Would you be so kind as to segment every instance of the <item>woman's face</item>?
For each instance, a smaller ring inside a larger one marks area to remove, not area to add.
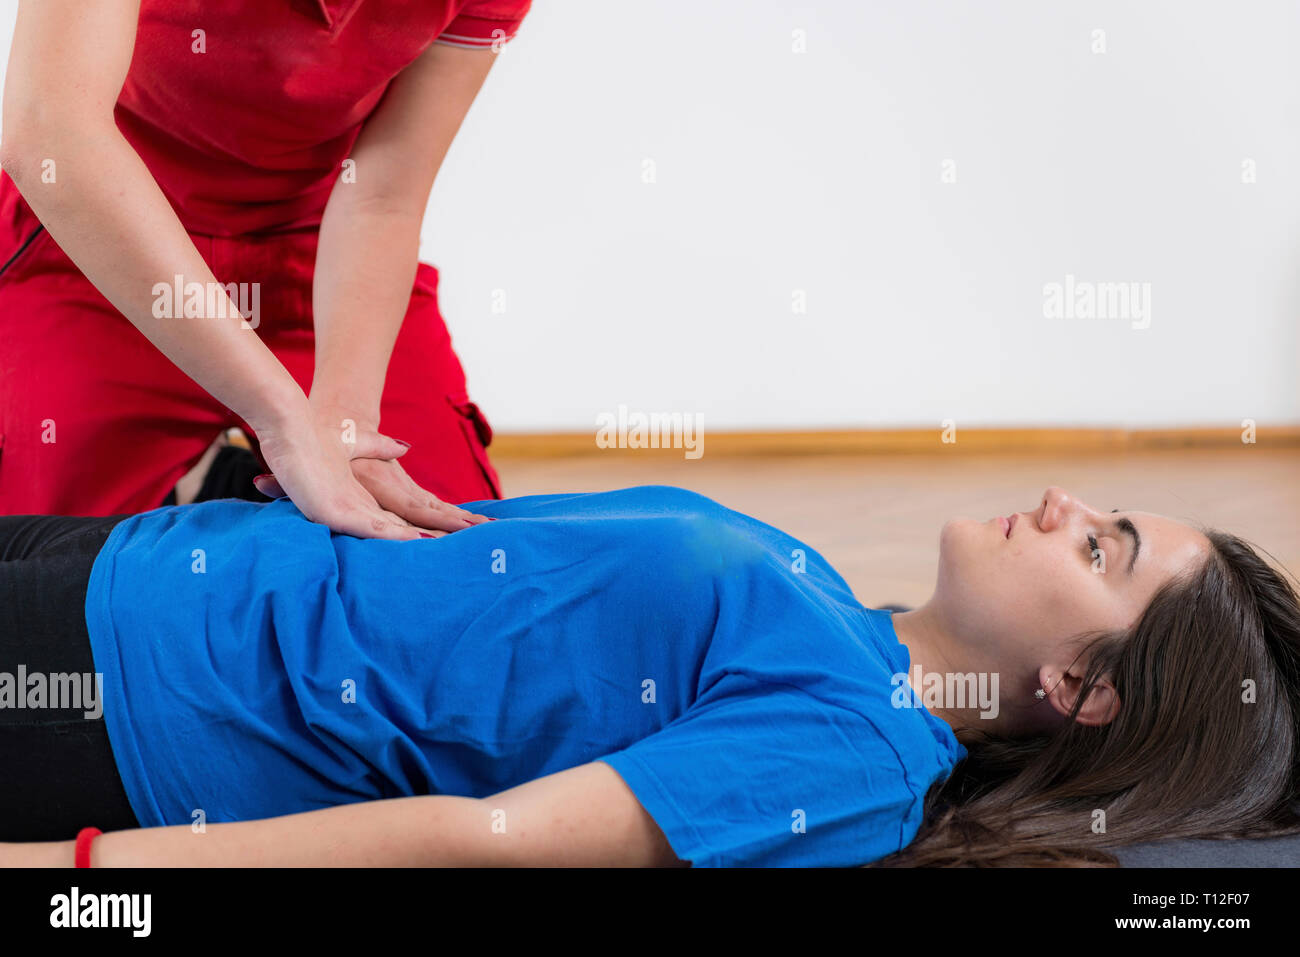
[[[950,620],[963,634],[962,638],[1012,656],[1090,631],[1127,629],[1134,623],[1162,585],[1182,573],[1193,570],[1209,554],[1210,543],[1197,529],[1159,515],[1131,510],[1100,512],[1056,487],[1050,487],[1035,508],[982,522],[962,518],[946,522],[941,535],[940,564],[935,596],[951,613]]]

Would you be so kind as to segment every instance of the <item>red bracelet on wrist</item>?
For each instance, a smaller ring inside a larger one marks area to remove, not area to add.
[[[101,830],[91,827],[81,829],[77,836],[75,843],[74,862],[76,868],[90,868],[91,848],[93,840],[102,834]]]

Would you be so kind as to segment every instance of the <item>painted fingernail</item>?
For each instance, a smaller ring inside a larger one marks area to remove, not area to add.
[[[438,537],[431,533],[421,531],[420,533],[421,537],[428,538],[433,538]]]
[[[410,448],[411,444],[403,440],[394,439],[398,444],[406,448]]]
[[[254,477],[252,482],[256,483],[262,480],[272,478],[272,473],[264,473]]]

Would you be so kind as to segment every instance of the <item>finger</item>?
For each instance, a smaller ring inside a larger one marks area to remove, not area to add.
[[[380,506],[380,516],[394,528],[394,534],[384,536],[399,540],[412,540],[427,534],[428,530],[423,529],[409,521],[403,516],[386,509]]]
[[[435,503],[434,507],[442,509],[448,514],[464,520],[468,523],[473,524],[477,524],[476,518],[475,514],[456,505],[435,499]]]
[[[412,478],[399,464],[391,468],[391,472],[396,475],[399,488],[407,494],[411,501],[405,508],[410,509],[432,509],[443,512],[447,515],[461,518],[468,524],[476,524],[474,513],[452,503],[444,501],[427,491]]]
[[[395,490],[390,483],[378,482],[367,488],[382,508],[399,515],[412,524],[431,530],[455,531],[472,526],[470,513],[442,502],[417,486],[407,478],[407,483],[399,483],[402,487]]]
[[[405,541],[421,538],[421,530],[404,521],[399,516],[382,509],[368,508],[351,510],[337,521],[326,522],[336,531],[362,538]]]
[[[376,498],[382,506],[401,515],[404,519],[412,524],[426,529],[452,532],[470,527],[475,523],[452,512],[443,504],[435,501],[431,506],[427,500],[408,498],[399,494],[395,500],[390,499],[381,489]]]
[[[435,520],[428,510],[463,519],[465,524],[449,529],[454,530],[485,520],[456,505],[440,500],[412,479],[399,462],[359,459],[353,458],[352,463],[354,474],[376,498],[385,497],[380,503],[383,507],[402,515],[415,524],[425,524]],[[445,518],[439,525],[446,524]]]
[[[421,538],[433,538],[442,537],[451,533],[447,531],[426,529],[412,524],[408,522],[400,516],[384,510],[382,514],[391,521],[395,522],[414,532],[414,535],[409,536],[410,539]]]
[[[428,492],[419,485],[403,470],[398,469],[401,475],[401,489],[408,499],[405,509],[432,510],[450,518],[457,518],[463,520],[465,525],[476,524],[473,513],[456,505],[442,500]]]
[[[493,517],[484,515],[467,510],[462,507],[435,499],[436,507],[440,507],[448,510],[452,514],[464,519],[471,524],[480,524],[497,520]],[[427,494],[417,486],[416,489],[419,494]]]
[[[379,433],[367,432],[357,434],[355,444],[350,452],[351,458],[397,459],[406,453],[410,448],[409,444]]]
[[[283,497],[286,493],[274,475],[269,473],[265,473],[254,478],[253,481],[256,489],[264,495],[270,498],[276,498]]]

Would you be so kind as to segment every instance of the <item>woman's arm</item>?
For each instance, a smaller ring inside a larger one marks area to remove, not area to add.
[[[278,424],[279,412],[306,409],[306,396],[255,332],[243,327],[235,305],[225,296],[228,319],[156,318],[153,313],[155,284],[183,276],[182,282],[217,282],[151,174],[116,126],[113,110],[132,58],[140,0],[23,0],[17,18],[5,84],[0,163],[58,245],[104,296],[177,366],[257,430]]]
[[[681,865],[659,828],[610,765],[594,762],[538,779],[487,798],[477,799],[437,795],[375,801],[257,821],[210,824],[202,834],[185,825],[108,833],[94,840],[91,863],[93,867],[172,866],[663,866]],[[42,844],[0,844],[0,866],[72,866],[73,841]]]
[[[366,122],[351,152],[356,181],[337,180],[322,219],[313,290],[316,355],[311,401],[323,409],[338,408],[368,428],[377,428],[387,365],[409,301],[417,267],[421,222],[436,175],[463,119],[495,60],[494,53],[435,43],[391,82],[382,102]]]
[[[387,437],[362,452],[340,441],[338,425],[323,429],[316,421],[308,398],[223,292],[220,299],[226,318],[158,318],[153,312],[157,283],[217,282],[149,171],[115,125],[114,108],[132,58],[140,0],[23,0],[19,9],[6,79],[0,162],[55,241],[97,289],[169,359],[218,400],[249,423],[278,482],[308,518],[354,536],[413,540],[421,533],[405,519],[381,508],[351,472],[352,455],[397,456],[401,447]]]
[[[316,337],[315,367],[310,399],[321,425],[336,428],[349,418],[361,429],[379,430],[381,397],[392,349],[408,307],[418,262],[421,222],[436,175],[465,116],[495,60],[495,53],[434,43],[392,81],[380,105],[368,119],[351,152],[355,179],[339,177],[331,193],[322,220],[313,284],[313,312]],[[409,507],[411,501],[437,501],[413,482],[396,463],[356,458],[353,471],[381,505],[424,527],[454,529],[448,517],[468,518],[470,514],[452,506]]]

